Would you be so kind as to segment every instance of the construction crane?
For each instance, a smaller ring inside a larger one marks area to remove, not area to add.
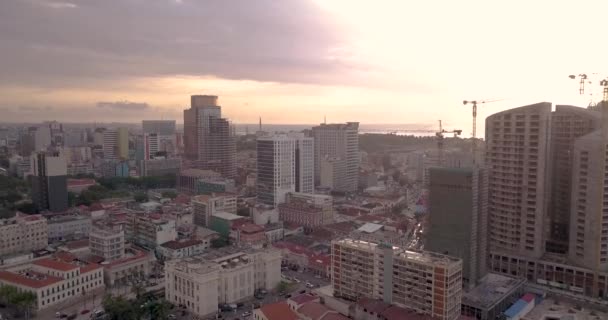
[[[463,105],[472,104],[472,117],[473,121],[472,126],[472,152],[474,164],[476,161],[476,124],[477,110],[477,106],[482,104],[500,101],[505,99],[495,99],[493,100],[463,100]]]
[[[443,164],[443,154],[444,138],[444,134],[449,133],[451,133],[456,137],[462,134],[462,130],[456,130],[446,131],[442,126],[442,120],[439,120],[439,131],[436,132],[436,136],[438,140],[437,142],[438,146],[438,166],[442,166]]]
[[[601,100],[605,103],[608,103],[608,78],[600,81],[600,84],[603,88],[603,100]]]
[[[582,73],[577,75],[569,75],[569,79],[574,79],[579,78],[579,95],[585,95],[585,85],[592,85],[586,89],[588,89],[589,101],[588,107],[593,108],[595,105],[593,95],[593,85],[597,78],[597,73],[593,73],[589,74]],[[602,84],[605,80],[600,81],[600,85],[606,87],[606,85]],[[606,98],[604,96],[604,101]]]
[[[587,74],[581,73],[583,74],[575,75],[569,75],[569,78],[572,79],[580,78],[579,85],[579,94],[582,95],[584,94],[585,87],[585,83],[588,78]],[[591,83],[590,81],[589,83]]]

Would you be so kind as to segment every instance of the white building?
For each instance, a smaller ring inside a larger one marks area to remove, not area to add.
[[[131,241],[146,248],[154,248],[166,242],[172,241],[177,239],[177,233],[175,220],[164,219],[159,215],[144,215],[132,214],[127,217],[125,226],[127,238]]]
[[[228,193],[215,193],[210,195],[199,195],[192,198],[191,202],[193,209],[193,220],[195,225],[203,227],[209,227],[211,216],[218,212],[227,212],[235,215],[237,211],[237,199],[236,195]]]
[[[75,297],[81,298],[85,293],[104,287],[103,268],[99,265],[81,261],[74,259],[44,258],[25,265],[21,265],[17,267],[6,270],[0,271],[0,284],[13,286],[22,291],[31,292],[36,295],[36,309],[39,310],[45,309],[59,304]]]
[[[291,192],[295,192],[296,186],[295,157],[296,141],[285,134],[277,134],[270,136],[257,137],[257,192],[258,202],[273,206],[277,205],[284,202],[286,193]]]
[[[47,220],[40,215],[18,215],[13,218],[0,220],[0,256],[43,249],[48,245],[48,229]]]
[[[168,301],[177,304],[185,305],[189,311],[200,316],[204,316],[217,313],[217,303],[233,303],[249,299],[253,296],[256,289],[274,289],[280,280],[281,252],[273,248],[259,249],[227,247],[201,255],[169,261],[165,265],[165,294]]]
[[[325,158],[337,158],[344,161],[344,171],[339,171],[333,189],[337,191],[348,192],[353,192],[357,190],[358,186],[359,162],[360,162],[359,155],[358,132],[359,123],[355,122],[349,122],[345,124],[322,124],[312,128],[314,138],[315,156],[315,184],[320,184],[322,175],[321,172],[321,161]]]
[[[48,218],[47,225],[48,223],[48,241],[60,241],[78,239],[88,237],[91,229],[91,218],[87,216],[75,215],[70,215],[66,216],[57,216]]]
[[[91,254],[103,257],[106,261],[110,261],[122,258],[125,252],[125,235],[123,230],[105,228],[94,226],[89,234],[90,248]]]

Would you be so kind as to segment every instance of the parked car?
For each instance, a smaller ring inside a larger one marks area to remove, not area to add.
[[[251,315],[251,312],[247,311],[248,312],[244,312],[241,316],[243,317],[247,317]]]

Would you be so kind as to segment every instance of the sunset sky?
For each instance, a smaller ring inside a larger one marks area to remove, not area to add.
[[[188,106],[190,94],[219,94],[224,114],[236,123],[256,123],[260,115],[266,123],[319,123],[325,114],[330,122],[357,121],[365,123],[435,123],[439,118],[470,133],[470,108],[462,106],[462,99],[506,99],[483,107],[479,118],[504,109],[540,101],[584,105],[590,97],[579,97],[577,81],[568,79],[571,73],[597,73],[598,80],[608,77],[608,63],[605,19],[608,1],[534,1],[280,0],[226,0],[218,1],[186,0],[17,0],[0,2],[0,121],[37,121],[54,119],[66,122],[118,121],[138,122],[144,119],[175,119],[182,123],[182,110]],[[595,86],[594,95],[601,100],[601,89]]]

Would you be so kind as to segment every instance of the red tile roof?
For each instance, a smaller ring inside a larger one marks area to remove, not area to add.
[[[56,277],[44,274],[31,271],[27,271],[30,277],[16,273],[5,271],[0,271],[0,280],[3,281],[14,284],[28,287],[36,289],[45,287],[62,281],[63,279]],[[38,277],[37,279],[33,277]]]
[[[251,223],[243,223],[245,224],[238,225],[233,228],[236,229],[237,229],[245,233],[255,233],[262,232],[264,231],[264,227]]]
[[[429,315],[420,314],[413,310],[409,309],[402,308],[397,306],[391,306],[380,313],[386,320],[438,320],[438,318],[433,317]]]
[[[83,266],[80,267],[80,274],[88,273],[88,272],[103,268],[102,267],[102,266],[95,263],[88,263]]]
[[[367,312],[372,312],[377,314],[382,312],[390,307],[390,304],[388,304],[380,300],[373,299],[369,298],[362,298],[357,301],[358,306],[367,310]]]
[[[59,260],[54,259],[50,258],[46,258],[38,260],[37,260],[32,263],[36,265],[64,272],[70,271],[78,268],[78,266]]]
[[[331,310],[318,302],[309,302],[297,309],[298,313],[302,314],[308,318],[312,320],[319,320],[323,315],[329,311]]]
[[[320,319],[323,320],[349,320],[350,318],[336,312],[332,312],[328,313]]]
[[[319,299],[319,298],[310,294],[304,293],[306,294],[301,294],[294,297],[292,297],[288,300],[290,300],[294,302],[298,305],[300,305]]]
[[[145,258],[148,256],[148,252],[133,249],[132,250],[135,254],[131,256],[122,258],[117,260],[115,260],[106,265],[102,265],[106,268],[110,269],[117,266],[127,263]]]
[[[72,241],[67,243],[66,246],[69,249],[77,249],[87,247],[89,246],[89,239],[82,239],[84,240],[80,240]]]
[[[260,310],[268,320],[298,320],[297,315],[291,310],[289,306],[285,301],[281,301],[276,303],[263,305]]]

